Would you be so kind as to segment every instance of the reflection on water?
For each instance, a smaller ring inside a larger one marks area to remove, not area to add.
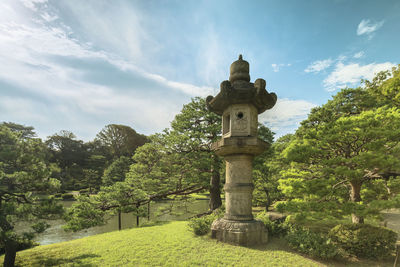
[[[156,202],[151,204],[150,209],[150,220],[153,221],[185,220],[194,215],[208,210],[208,200],[196,200],[194,201],[183,201],[185,202],[170,201]],[[44,245],[71,240],[88,236],[118,230],[118,220],[117,216],[113,216],[106,225],[91,228],[74,233],[70,232],[66,232],[62,229],[62,225],[66,222],[59,220],[48,221],[50,227],[43,233],[37,235],[35,239],[40,245]],[[134,215],[127,213],[122,213],[122,229],[134,228],[136,224],[136,218]],[[75,201],[63,201],[64,207],[70,207]],[[172,207],[172,213],[167,213],[163,214],[163,209],[167,209]],[[29,226],[25,224],[23,225],[19,225],[19,230],[23,230]],[[140,217],[140,223],[146,222],[147,218]]]

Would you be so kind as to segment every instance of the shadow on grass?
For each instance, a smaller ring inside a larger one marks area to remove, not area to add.
[[[78,256],[70,258],[60,258],[52,257],[40,256],[36,257],[35,262],[35,266],[59,266],[65,264],[72,264],[75,266],[82,266],[87,267],[98,266],[93,264],[87,263],[83,263],[82,261],[89,258],[94,258],[99,257],[99,255],[93,254],[83,254]],[[16,266],[20,266],[22,265],[18,265]]]

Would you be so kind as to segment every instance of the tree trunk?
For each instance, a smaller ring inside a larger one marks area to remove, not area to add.
[[[353,182],[349,184],[351,185],[350,197],[351,201],[356,203],[361,201],[361,197],[360,193],[362,184],[361,182]],[[352,216],[352,223],[356,224],[360,223],[364,223],[364,218],[353,213]]]
[[[121,217],[121,211],[118,211],[118,226],[119,232],[122,228]]]
[[[269,211],[269,207],[271,204],[271,200],[270,195],[268,189],[264,188],[264,192],[265,192],[267,197],[267,201],[265,205],[266,211],[267,212]]]
[[[14,267],[16,255],[16,251],[17,245],[15,241],[13,240],[8,240],[6,241],[5,242],[5,255],[3,265],[5,267]]]
[[[15,263],[16,254],[17,246],[17,242],[11,238],[12,239],[3,236],[2,240],[1,240],[4,245],[5,251],[5,255],[3,265],[5,267],[13,267]],[[2,204],[2,200],[0,198],[0,227],[3,233],[10,231],[13,231],[14,227],[7,221],[6,216],[3,212]]]
[[[150,220],[150,200],[147,204],[147,218],[149,222]]]
[[[214,153],[212,156],[211,176],[210,183],[210,188],[209,193],[210,191],[210,197],[209,206],[210,210],[214,210],[218,208],[222,205],[221,197],[220,182],[220,162],[218,158]]]
[[[140,204],[136,204],[137,211],[136,222],[136,226],[139,227],[139,212]]]

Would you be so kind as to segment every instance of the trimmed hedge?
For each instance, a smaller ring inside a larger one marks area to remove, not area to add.
[[[351,255],[364,258],[376,258],[381,259],[391,254],[395,249],[395,245],[397,238],[397,233],[389,229],[382,227],[378,227],[367,224],[340,224],[330,230],[329,235],[332,240],[336,245],[344,250]]]

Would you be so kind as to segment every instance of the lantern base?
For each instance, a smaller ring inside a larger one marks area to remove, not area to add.
[[[261,221],[255,220],[246,221],[242,221],[228,220],[223,218],[214,221],[211,227],[212,237],[222,242],[243,246],[251,246],[265,244],[268,242],[268,232],[265,226]]]

